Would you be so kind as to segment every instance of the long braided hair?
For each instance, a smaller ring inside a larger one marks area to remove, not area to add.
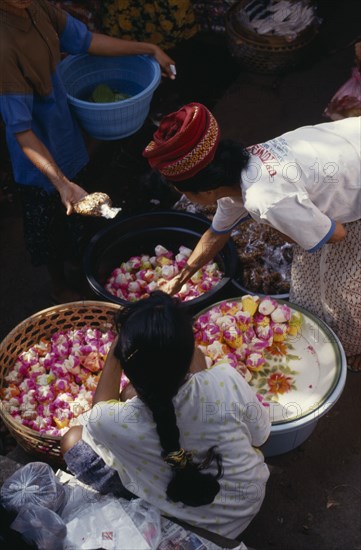
[[[194,337],[191,318],[179,305],[177,300],[160,291],[156,291],[147,298],[131,304],[120,311],[117,317],[117,323],[119,334],[118,341],[114,352],[127,376],[132,383],[140,399],[148,406],[152,413],[163,452],[161,457],[170,465],[172,477],[166,491],[168,498],[176,502],[180,501],[189,506],[199,506],[209,504],[213,501],[220,489],[218,481],[222,474],[222,458],[212,446],[204,459],[200,464],[193,461],[189,452],[181,448],[179,441],[180,436],[172,399],[186,378],[194,352]],[[201,470],[207,468],[214,459],[217,463],[218,469],[217,475],[205,474]]]

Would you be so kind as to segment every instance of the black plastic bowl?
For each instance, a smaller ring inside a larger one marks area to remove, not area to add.
[[[210,226],[210,221],[199,215],[169,210],[140,214],[125,218],[102,230],[93,237],[86,250],[84,258],[84,269],[89,284],[93,291],[104,300],[121,305],[129,305],[128,301],[114,296],[105,289],[104,285],[113,270],[120,266],[121,262],[126,261],[132,256],[144,254],[154,255],[155,246],[160,244],[177,254],[179,246],[183,245],[193,249],[202,235]],[[226,290],[237,270],[238,258],[234,243],[230,239],[225,247],[214,259],[225,276],[209,291],[196,298],[182,303],[182,307],[186,308],[193,314],[218,301],[228,296]]]

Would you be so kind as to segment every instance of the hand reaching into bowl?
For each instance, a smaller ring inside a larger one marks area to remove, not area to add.
[[[158,281],[158,285],[159,289],[168,294],[173,295],[174,295],[180,291],[183,285],[183,284],[179,282],[179,278],[177,276],[170,280],[162,279]]]

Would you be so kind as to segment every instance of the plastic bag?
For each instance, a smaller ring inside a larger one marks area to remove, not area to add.
[[[34,550],[35,547],[33,543],[29,543],[27,544],[21,534],[11,528],[11,524],[12,524],[17,514],[6,510],[4,506],[0,505],[0,548],[5,549],[9,549]]]
[[[61,510],[57,512],[66,524],[69,522],[75,517],[84,512],[91,504],[106,500],[109,497],[88,489],[80,485],[65,485],[66,495],[67,495],[65,504]]]
[[[161,541],[161,519],[159,510],[140,498],[129,501],[129,502],[125,507],[127,512],[147,542],[151,549],[157,549]]]
[[[315,7],[307,0],[292,1],[288,0],[269,0],[266,2],[263,0],[253,0],[244,6],[240,6],[237,18],[241,24],[261,35],[268,34],[285,37],[287,41],[291,42],[296,39],[301,32],[312,25],[320,25],[321,19],[317,17]]]
[[[237,253],[240,260],[241,267],[238,282],[249,293],[258,293],[276,295],[284,295],[289,293],[291,277],[291,267],[293,256],[293,245],[285,242],[284,237],[271,227],[266,225],[259,224],[252,219],[242,223],[241,231],[236,227],[232,234],[232,238],[237,248]]]
[[[28,541],[34,542],[39,550],[62,550],[67,530],[64,522],[56,513],[49,509],[32,503],[31,507],[25,506],[21,508],[15,520],[11,525],[12,529],[20,533]]]
[[[355,66],[352,70],[351,78],[338,90],[329,103],[324,112],[324,115],[328,117],[332,120],[338,120],[349,117],[361,115],[361,78],[360,69]]]
[[[127,550],[151,550],[152,548],[147,542],[136,525],[130,517],[126,510],[127,501],[110,496],[103,496],[102,499],[92,502],[84,502],[83,510],[77,506],[77,512],[70,521],[66,523],[67,531],[67,537],[64,544],[65,550],[93,550],[96,548],[101,548],[105,550],[118,550],[121,548],[127,548]]]
[[[25,505],[31,506],[35,505],[39,505],[54,511],[59,510],[65,499],[65,491],[63,486],[58,482],[52,469],[48,464],[41,462],[33,462],[24,466],[18,470],[4,482],[0,492],[0,496],[2,503],[7,510],[18,512]]]

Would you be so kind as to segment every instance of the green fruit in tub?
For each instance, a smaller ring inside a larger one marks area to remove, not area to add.
[[[128,94],[113,91],[107,84],[99,84],[93,91],[90,98],[91,101],[97,103],[110,103],[125,100],[131,96]]]

